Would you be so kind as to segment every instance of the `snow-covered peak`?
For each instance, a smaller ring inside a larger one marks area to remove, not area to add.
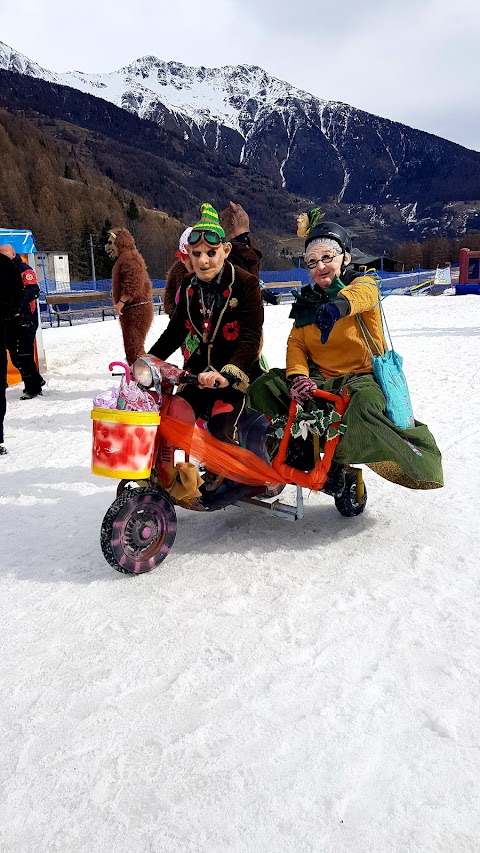
[[[191,122],[201,125],[212,120],[241,131],[244,120],[250,121],[260,112],[277,107],[286,108],[294,100],[300,100],[305,105],[320,107],[328,103],[270,75],[260,67],[249,65],[227,66],[218,68],[194,67],[173,61],[166,62],[154,56],[144,56],[115,71],[99,74],[75,71],[58,74],[48,71],[0,42],[0,68],[63,84],[100,97],[117,105],[135,112],[142,118],[150,118],[159,105]]]
[[[42,67],[24,55],[16,51],[4,43],[0,41],[0,70],[7,70],[23,74],[56,83],[61,82],[60,76]]]

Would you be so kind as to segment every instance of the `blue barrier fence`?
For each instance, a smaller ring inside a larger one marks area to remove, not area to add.
[[[39,280],[40,294],[39,303],[42,322],[53,324],[54,315],[50,307],[46,302],[45,297],[58,294],[58,304],[62,306],[62,294],[65,294],[65,305],[67,301],[68,294],[77,293],[111,292],[112,283],[111,279],[65,282],[48,279]],[[87,314],[89,308],[99,308],[102,303],[94,301],[86,303],[77,303],[75,307],[83,311]],[[165,286],[165,280],[152,279],[153,288],[161,288]]]
[[[43,294],[67,293],[87,291],[111,291],[111,279],[65,282],[61,282],[47,279],[39,282],[40,288]],[[381,271],[376,271],[383,283],[383,289],[394,289],[409,288],[429,279],[435,275],[435,269],[431,269],[405,273],[392,273]],[[267,285],[272,282],[285,282],[287,286],[289,282],[301,281],[302,285],[308,284],[311,280],[309,271],[302,268],[295,268],[286,270],[262,271],[260,275],[262,281]],[[152,283],[155,288],[161,288],[165,286],[165,280],[157,279],[152,279]]]
[[[112,279],[63,282],[58,280],[44,279],[39,281],[39,285],[41,293],[51,295],[57,293],[74,293],[78,292],[111,291],[112,283]],[[152,279],[152,283],[155,288],[165,287],[165,280]]]
[[[311,280],[309,271],[302,268],[294,268],[294,269],[271,271],[261,271],[260,276],[261,280],[268,286],[268,283],[275,282],[284,282],[301,281],[302,285],[308,284]]]
[[[76,293],[80,292],[111,291],[111,279],[66,282],[45,279],[39,282],[41,292],[40,300],[40,309],[45,319],[51,319],[51,314],[45,302],[45,295],[59,294],[59,303],[61,303],[61,294]],[[376,271],[382,282],[381,290],[383,295],[408,293],[411,288],[434,277],[436,270],[432,269],[405,273],[391,273],[384,271]],[[285,270],[261,271],[260,276],[263,283],[267,286],[272,282],[285,282],[285,288],[280,288],[281,292],[288,294],[290,290],[289,282],[300,281],[303,286],[311,282],[309,270],[297,267]],[[165,286],[165,280],[159,279],[152,279],[152,283],[155,288],[161,288]],[[90,303],[91,308],[98,303]]]

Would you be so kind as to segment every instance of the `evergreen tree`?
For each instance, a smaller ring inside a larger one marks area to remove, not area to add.
[[[129,229],[136,239],[138,232],[138,222],[140,218],[140,213],[137,205],[133,197],[132,197],[127,207],[126,212],[127,224]]]
[[[97,275],[97,279],[110,279],[112,274],[113,261],[108,256],[105,251],[105,246],[108,240],[108,236],[109,232],[112,227],[112,222],[106,217],[100,235],[95,247],[95,262]]]
[[[84,281],[93,280],[93,275],[90,248],[90,236],[93,235],[92,240],[96,243],[96,236],[93,229],[88,221],[84,221],[80,231],[78,257],[78,271],[80,280]]]

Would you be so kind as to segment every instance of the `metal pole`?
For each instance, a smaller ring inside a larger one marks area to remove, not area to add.
[[[93,240],[92,233],[89,236],[89,241],[90,255],[91,263],[92,277],[94,285],[94,289],[96,290],[96,280],[95,263],[94,259]]]

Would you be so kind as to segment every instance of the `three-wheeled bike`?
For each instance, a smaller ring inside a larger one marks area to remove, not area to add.
[[[135,361],[131,377],[128,366],[120,362],[111,363],[109,370],[119,364],[125,371],[127,383],[133,382],[152,398],[154,411],[130,411],[97,407],[92,410],[93,430],[92,471],[99,475],[119,479],[116,497],[103,519],[101,530],[101,547],[106,560],[117,571],[127,574],[139,574],[153,570],[165,559],[174,544],[177,528],[175,505],[196,511],[211,512],[233,505],[246,505],[269,515],[295,521],[303,517],[303,488],[318,491],[324,486],[340,432],[326,438],[313,468],[307,472],[286,463],[288,446],[297,408],[292,401],[283,436],[273,449],[271,423],[263,414],[247,409],[238,422],[239,446],[220,442],[199,426],[192,408],[174,389],[176,385],[198,382],[197,377],[149,355]],[[361,515],[368,499],[360,468],[347,467],[344,490],[334,498],[336,508],[344,517]],[[331,403],[339,423],[350,401],[347,393],[333,394],[319,390],[315,394]],[[296,485],[296,499],[293,505],[281,501],[281,492],[286,484]],[[204,470],[218,474],[216,487],[212,489],[202,480]]]

